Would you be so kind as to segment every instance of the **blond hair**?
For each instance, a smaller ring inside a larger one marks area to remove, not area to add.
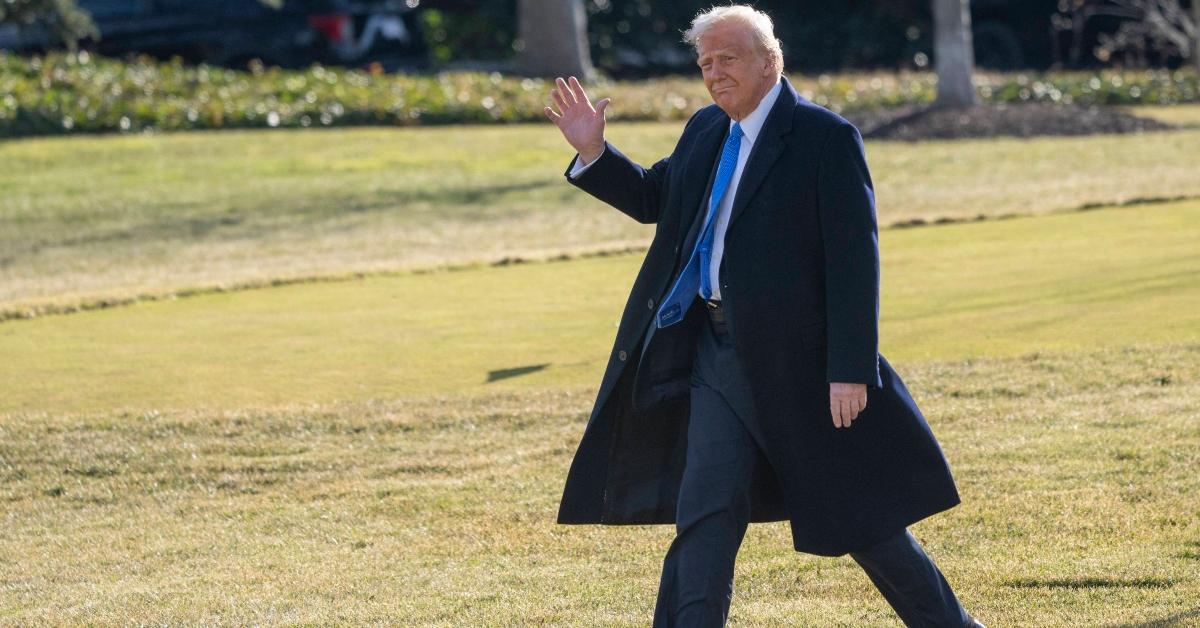
[[[783,73],[783,59],[781,43],[774,35],[772,20],[768,15],[747,5],[730,5],[726,6],[715,6],[694,16],[690,29],[684,32],[683,40],[695,48],[703,34],[713,26],[726,21],[735,21],[749,27],[756,42],[769,59],[777,73]]]

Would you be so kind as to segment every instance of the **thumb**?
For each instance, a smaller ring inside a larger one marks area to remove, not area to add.
[[[599,101],[596,106],[596,112],[602,115],[604,114],[605,110],[611,101],[611,98],[604,98]]]

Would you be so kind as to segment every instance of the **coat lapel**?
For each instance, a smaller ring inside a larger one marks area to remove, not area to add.
[[[707,207],[703,200],[708,199],[717,165],[717,158],[729,126],[729,118],[723,114],[718,116],[707,126],[699,131],[699,135],[692,149],[689,153],[684,178],[685,191],[682,195],[682,210],[680,214],[680,233],[685,234],[676,257],[676,271],[690,253],[696,232]]]
[[[763,183],[773,164],[783,153],[786,147],[784,137],[792,130],[793,112],[797,103],[797,94],[786,78],[781,78],[781,90],[759,134],[740,179],[729,221],[730,228],[744,211],[750,200]]]

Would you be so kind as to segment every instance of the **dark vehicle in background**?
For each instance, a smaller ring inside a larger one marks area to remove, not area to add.
[[[973,38],[977,65],[984,68],[999,70],[1013,70],[1033,67],[1043,69],[1055,62],[1053,17],[1057,10],[1057,4],[1043,0],[973,0],[971,5]]]
[[[142,53],[165,59],[176,56],[193,63],[202,62],[244,69],[251,60],[283,67],[302,67],[313,63],[358,66],[377,61],[387,70],[422,67],[428,59],[413,10],[418,3],[414,0],[285,0],[275,8],[257,0],[77,0],[80,8],[90,13],[101,35],[98,40],[81,42],[81,47],[110,57]],[[50,47],[50,39],[35,26],[27,29],[0,31],[0,47],[22,51],[38,51]]]

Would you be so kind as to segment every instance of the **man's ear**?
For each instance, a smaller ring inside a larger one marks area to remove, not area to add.
[[[762,56],[764,57],[763,76],[765,77],[769,76],[774,70],[774,65],[772,57],[769,53]]]

